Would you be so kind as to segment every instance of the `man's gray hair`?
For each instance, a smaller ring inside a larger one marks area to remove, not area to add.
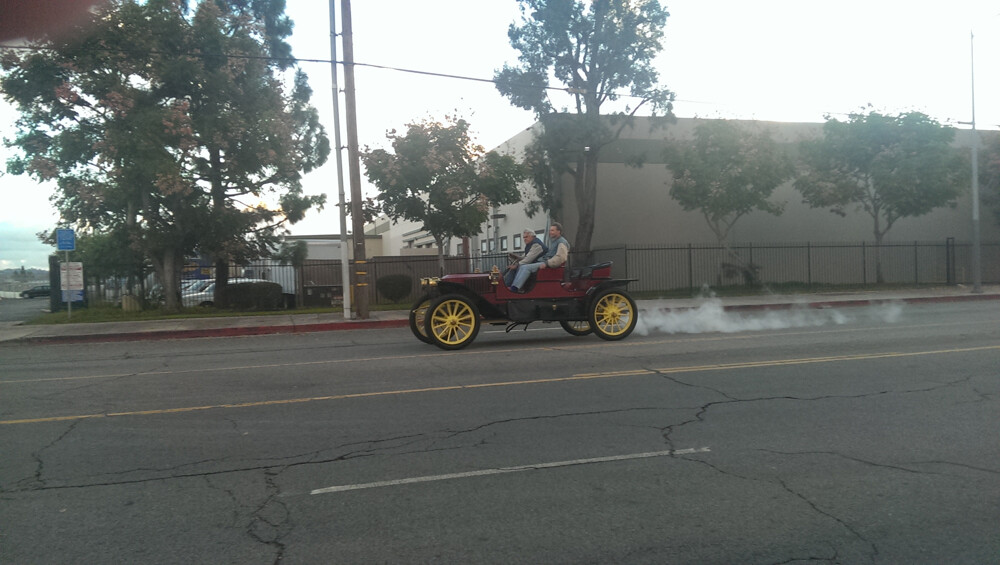
[[[534,230],[530,229],[524,229],[522,233],[522,235],[528,235],[526,234],[536,235]]]

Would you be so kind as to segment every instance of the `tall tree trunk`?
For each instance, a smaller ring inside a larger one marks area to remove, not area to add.
[[[151,254],[154,266],[163,289],[165,310],[172,312],[180,311],[181,306],[181,298],[179,288],[179,267],[183,260],[181,254],[174,248],[160,249],[158,254]]]
[[[575,240],[570,242],[571,248],[575,251],[586,254],[586,261],[590,262],[591,243],[596,220],[596,198],[598,153],[593,147],[590,151],[585,151],[583,157],[578,163],[583,167],[578,167],[574,182],[578,214],[578,226]]]
[[[223,222],[222,217],[226,212],[226,202],[225,191],[221,179],[221,156],[218,148],[212,147],[209,152],[212,204],[213,219],[217,222]],[[222,252],[223,242],[216,240],[217,249],[214,257],[215,273],[215,281],[214,302],[217,306],[226,307],[225,292],[220,292],[228,283],[229,278],[230,258]]]
[[[437,235],[434,235],[435,242],[438,250],[438,263],[440,275],[438,276],[444,276],[445,272],[444,249],[444,242],[443,238]]]

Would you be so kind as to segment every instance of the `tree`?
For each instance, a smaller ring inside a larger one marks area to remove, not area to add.
[[[469,136],[469,125],[465,120],[449,118],[446,124],[430,121],[415,122],[407,125],[406,134],[400,135],[393,131],[386,133],[392,145],[392,153],[382,149],[367,149],[361,154],[367,177],[380,190],[375,204],[395,222],[402,219],[422,224],[423,230],[432,235],[438,248],[439,266],[444,271],[444,246],[447,239],[453,237],[469,237],[479,234],[492,206],[520,202],[520,194],[516,186],[526,177],[523,168],[513,157],[492,152],[486,153],[482,147],[473,143]]]
[[[730,248],[728,239],[733,226],[744,216],[756,210],[779,216],[784,207],[769,200],[775,189],[793,176],[794,169],[789,158],[774,141],[768,131],[746,129],[731,121],[711,120],[696,125],[693,142],[676,140],[668,143],[665,156],[673,177],[670,194],[687,211],[699,211],[727,254],[749,282],[756,280],[756,267],[746,263]]]
[[[265,255],[277,246],[282,224],[298,222],[309,208],[322,206],[326,197],[302,195],[300,176],[325,162],[330,150],[315,109],[308,105],[311,92],[303,72],[296,72],[290,93],[285,93],[277,73],[289,66],[290,47],[283,41],[291,32],[291,25],[283,14],[284,0],[259,1],[229,0],[222,2],[201,2],[193,16],[190,48],[204,55],[189,61],[189,74],[201,80],[196,87],[185,82],[177,85],[191,102],[189,116],[193,142],[201,147],[189,162],[193,182],[207,189],[211,203],[211,229],[203,234],[198,248],[215,259],[217,287],[226,286],[229,264]],[[269,197],[277,194],[279,209],[255,203]]]
[[[330,149],[309,102],[304,76],[297,75],[290,92],[279,77],[289,51],[281,39],[290,33],[290,22],[282,16],[284,0],[204,0],[190,13],[185,2],[173,0],[114,0],[95,11],[71,44],[42,39],[31,51],[4,53],[2,86],[5,96],[22,112],[15,144],[23,155],[7,164],[10,172],[58,182],[55,203],[65,221],[83,232],[125,232],[131,245],[150,258],[164,285],[167,308],[179,308],[178,278],[183,259],[199,249],[230,258],[271,247],[284,223],[298,221],[309,207],[322,204],[324,198],[303,196],[299,175],[324,161]],[[268,197],[278,204],[262,204]]]
[[[533,170],[533,178],[541,196],[540,206],[556,213],[561,202],[561,176],[571,175],[580,220],[573,248],[589,252],[595,223],[597,172],[601,149],[619,137],[633,115],[643,106],[651,107],[653,114],[662,113],[671,116],[673,93],[657,85],[659,77],[651,61],[662,49],[663,28],[669,13],[655,0],[519,0],[523,18],[521,25],[511,24],[508,33],[511,45],[520,52],[520,67],[505,66],[494,75],[498,90],[516,106],[535,112],[543,126],[528,158]],[[553,88],[572,94],[573,110],[557,110],[548,96]],[[602,117],[602,107],[623,97],[635,100],[621,110]],[[551,78],[565,86],[551,87]]]
[[[963,153],[949,145],[954,137],[954,130],[919,112],[910,112],[892,116],[872,112],[851,114],[845,123],[829,117],[824,126],[822,139],[803,143],[802,155],[805,172],[795,181],[795,187],[811,207],[826,208],[843,217],[848,207],[853,206],[871,216],[876,247],[880,247],[886,234],[899,219],[924,215],[941,206],[953,206],[967,181],[969,168]],[[876,252],[876,280],[884,283],[880,255]]]

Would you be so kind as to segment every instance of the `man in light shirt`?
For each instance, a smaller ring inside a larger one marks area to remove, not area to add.
[[[570,248],[569,243],[562,235],[562,226],[557,222],[552,222],[549,229],[549,240],[548,249],[543,256],[543,261],[518,266],[513,282],[509,285],[511,292],[522,293],[522,289],[531,274],[543,268],[556,268],[564,265],[567,261]]]

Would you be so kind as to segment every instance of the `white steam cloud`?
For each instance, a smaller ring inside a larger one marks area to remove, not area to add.
[[[717,332],[726,333],[849,324],[861,317],[885,323],[896,323],[902,315],[903,304],[899,302],[882,303],[865,308],[851,309],[850,314],[832,308],[816,309],[805,305],[795,306],[790,309],[749,312],[726,311],[720,299],[709,298],[695,308],[661,311],[642,311],[634,331],[640,335],[648,335],[652,333],[687,333],[691,334]]]

